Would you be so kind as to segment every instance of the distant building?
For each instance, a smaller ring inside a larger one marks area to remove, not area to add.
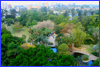
[[[3,2],[1,5],[2,10],[3,9],[7,9],[7,3]]]
[[[31,8],[31,6],[27,6],[27,10],[30,10]]]
[[[40,9],[42,7],[36,6],[32,6],[32,8]]]
[[[7,4],[7,9],[11,9],[12,8],[11,4]]]
[[[27,6],[27,10],[29,10],[33,8],[34,9],[40,9],[42,7],[36,6]]]
[[[48,1],[46,4],[45,2],[45,5],[48,9]]]

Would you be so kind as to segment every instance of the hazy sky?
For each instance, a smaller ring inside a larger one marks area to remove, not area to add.
[[[0,1],[2,2],[0,3],[5,2],[12,5],[23,5],[36,4],[48,2],[49,5],[53,3],[62,3],[68,5],[66,4],[71,4],[75,3],[77,5],[90,4],[94,4],[99,5],[99,1]]]

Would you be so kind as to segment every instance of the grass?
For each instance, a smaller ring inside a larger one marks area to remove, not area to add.
[[[25,35],[26,37],[25,41],[26,39],[26,43],[28,39],[31,34],[27,31],[30,30],[26,27],[23,27],[22,30],[23,31],[17,32],[14,31],[11,33],[13,36],[22,37],[22,35]]]
[[[95,45],[82,45],[83,49],[84,48],[83,52],[85,52],[90,53],[90,54],[94,52],[93,47]]]

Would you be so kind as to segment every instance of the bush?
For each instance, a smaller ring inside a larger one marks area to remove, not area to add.
[[[99,59],[98,59],[94,61],[91,65],[92,66],[99,66]]]
[[[26,35],[22,35],[22,38],[25,39],[26,39]]]
[[[82,58],[83,61],[85,61],[89,60],[89,56],[87,55],[83,55]]]
[[[58,54],[61,55],[69,55],[69,49],[67,44],[64,43],[59,46],[58,47]]]

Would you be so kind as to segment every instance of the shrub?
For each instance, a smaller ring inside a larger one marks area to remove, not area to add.
[[[69,49],[67,44],[64,43],[59,46],[58,47],[58,54],[61,55],[69,55]]]
[[[22,38],[25,39],[26,39],[26,35],[22,35]]]
[[[83,61],[85,61],[89,60],[89,56],[87,55],[83,55],[82,57]]]
[[[99,59],[98,59],[94,61],[91,65],[92,66],[99,66]]]

